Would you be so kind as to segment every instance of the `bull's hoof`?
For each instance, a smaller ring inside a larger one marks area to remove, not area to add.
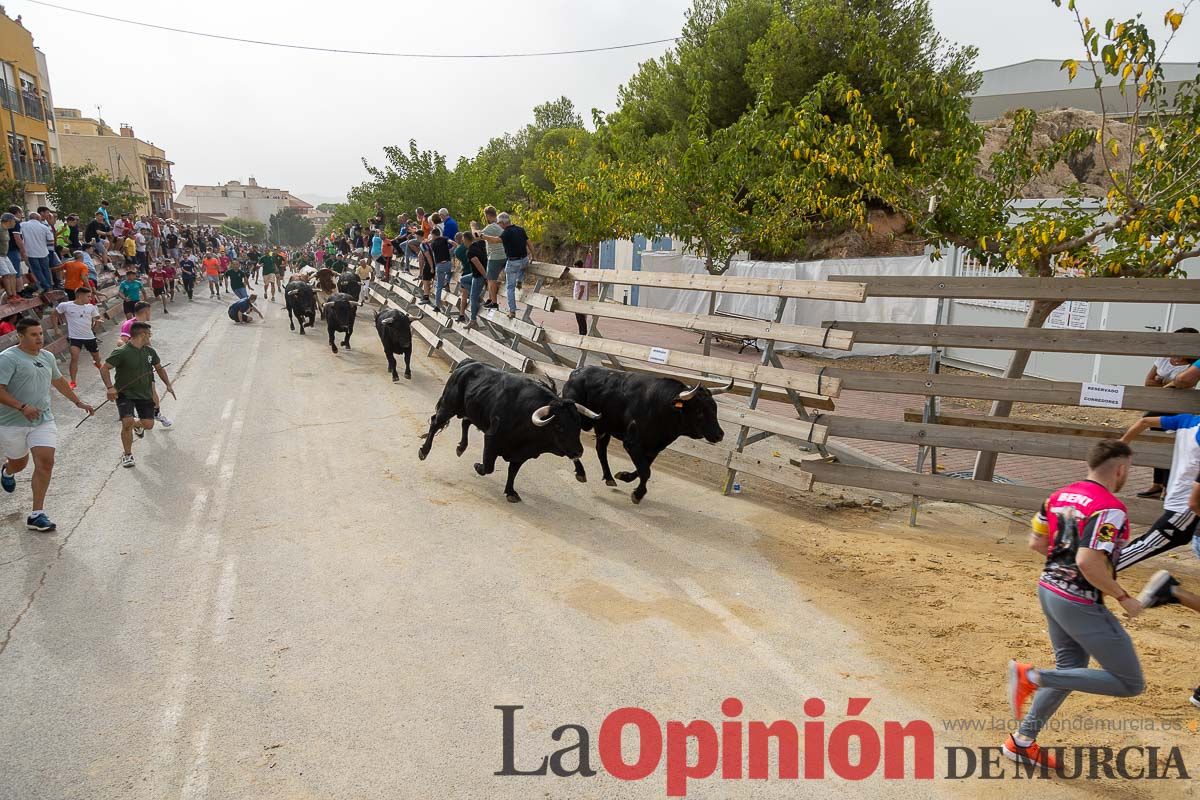
[[[350,344],[348,342],[344,342],[343,345],[344,349],[350,350],[351,348]]]
[[[615,479],[610,477],[604,479],[605,485],[609,487],[616,487],[617,483]]]
[[[631,499],[634,504],[640,504],[645,494],[639,494],[636,490],[631,493]]]
[[[404,374],[404,378],[407,380],[411,380],[412,375],[411,371],[406,370]]]
[[[630,482],[634,481],[637,477],[637,473],[625,472],[620,472],[615,475],[617,479],[623,482]]]
[[[427,457],[429,453],[429,449],[425,447],[421,447],[418,451],[418,456],[419,460],[424,461]]]
[[[396,374],[394,372],[392,378],[393,382],[399,382],[399,376]]]
[[[302,326],[300,330],[300,335],[306,335],[304,330]]]
[[[465,452],[467,448],[467,444],[458,444],[455,450],[456,456],[460,457]]]
[[[587,483],[587,477],[585,473],[576,473],[575,476],[576,480],[581,483]]]
[[[296,329],[294,324],[291,324],[290,326],[290,330],[293,331],[297,330]]]
[[[477,474],[483,476],[487,474],[487,473],[482,463],[475,463],[473,466]]]
[[[506,494],[506,500],[510,503],[518,503],[522,502],[521,496],[514,492],[510,494]]]
[[[336,354],[339,352],[337,346],[333,345],[335,346],[331,346],[332,353]]]

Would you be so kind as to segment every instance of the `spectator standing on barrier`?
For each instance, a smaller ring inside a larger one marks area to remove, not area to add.
[[[512,223],[508,213],[504,212],[498,215],[497,220],[503,231],[500,237],[507,259],[505,267],[506,295],[508,306],[508,316],[513,319],[516,314],[516,293],[522,286],[525,271],[530,261],[527,232],[521,227]]]
[[[429,243],[429,255],[433,265],[433,272],[436,278],[436,284],[434,292],[434,309],[442,311],[442,291],[449,286],[453,268],[451,248],[453,243],[444,236],[442,228],[435,223]],[[438,220],[438,215],[434,215],[434,219]]]
[[[44,509],[46,496],[53,471],[57,441],[57,429],[51,409],[50,394],[51,386],[76,406],[90,415],[95,412],[91,406],[80,401],[59,369],[54,355],[42,349],[45,331],[37,320],[26,318],[17,323],[18,344],[0,352],[0,453],[5,459],[0,471],[0,487],[9,494],[16,490],[15,476],[26,467],[31,456],[34,463],[32,482],[32,509],[26,520],[26,528],[41,532],[55,531],[56,527]]]
[[[31,212],[26,220],[20,224],[20,228],[25,247],[25,257],[39,290],[43,292],[50,290],[53,286],[53,280],[50,271],[49,244],[52,239],[52,234],[37,212]]]
[[[485,308],[499,308],[498,301],[499,276],[507,261],[503,244],[500,237],[504,230],[497,222],[497,210],[492,206],[488,206],[484,209],[485,227],[481,230],[477,230],[473,221],[471,226],[474,234],[486,243],[488,261],[486,273],[487,301],[483,304]]]
[[[589,285],[586,281],[575,280],[573,284],[572,291],[573,300],[588,301]],[[586,336],[588,328],[588,319],[585,313],[576,312],[575,316],[577,323],[579,335]],[[582,269],[584,265],[583,259],[579,259],[574,262],[575,269]]]

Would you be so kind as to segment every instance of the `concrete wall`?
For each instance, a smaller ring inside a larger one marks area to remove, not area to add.
[[[92,164],[115,179],[128,178],[147,199],[149,192],[144,164],[138,151],[138,141],[130,137],[81,135],[60,132],[59,137],[62,163],[66,166],[81,166],[85,164]],[[138,214],[148,214],[151,209],[147,200],[130,210]],[[112,209],[121,214],[126,209]]]

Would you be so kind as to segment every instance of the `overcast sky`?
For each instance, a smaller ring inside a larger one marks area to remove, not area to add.
[[[660,55],[667,45],[580,55],[517,59],[426,60],[307,52],[197,38],[83,16],[21,0],[4,3],[11,17],[19,14],[48,59],[55,103],[94,117],[98,103],[108,124],[131,123],[137,135],[166,149],[177,183],[215,183],[255,176],[261,185],[284,188],[312,200],[336,199],[366,177],[359,159],[382,162],[382,146],[415,140],[455,157],[472,154],[491,137],[529,123],[533,105],[566,94],[588,120],[591,107],[613,110],[617,90],[643,60]],[[202,4],[125,0],[118,4],[96,0],[54,0],[64,6],[186,29],[264,40],[363,50],[457,54],[530,52],[604,46],[672,37],[679,33],[690,0],[510,0],[506,3],[460,0],[433,4],[371,0],[343,0],[334,4],[297,3],[292,0],[208,0]],[[949,40],[977,46],[982,69],[1035,58],[1064,58],[1072,55],[1078,34],[1068,13],[1048,0],[932,0],[937,25]],[[1165,10],[1183,1],[1079,0],[1080,7],[1094,19],[1130,16],[1141,10],[1157,32]],[[1200,17],[1185,22],[1169,56],[1178,61],[1200,61]]]

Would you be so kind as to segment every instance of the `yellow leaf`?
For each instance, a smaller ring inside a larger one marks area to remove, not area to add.
[[[1164,18],[1164,22],[1170,25],[1173,31],[1177,31],[1183,21],[1183,14],[1171,8],[1166,14]]]
[[[1194,194],[1189,197],[1190,201],[1195,208],[1200,208],[1200,196]]]
[[[1117,139],[1112,139],[1109,143],[1109,150],[1114,157],[1118,157],[1119,145]]]

